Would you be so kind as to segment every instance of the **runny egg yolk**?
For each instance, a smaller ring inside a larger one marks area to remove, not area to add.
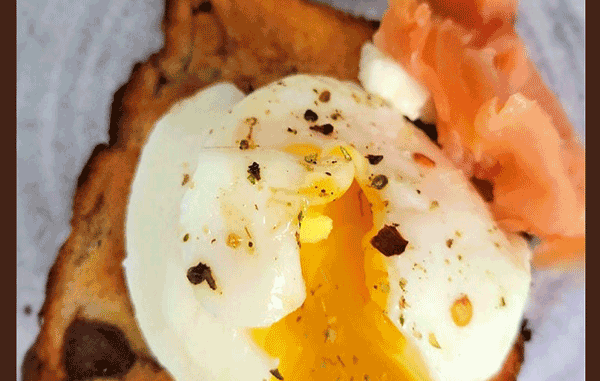
[[[381,305],[372,300],[364,279],[377,277],[384,273],[379,269],[367,267],[372,274],[365,274],[365,254],[363,250],[363,238],[372,227],[373,221],[370,203],[355,180],[350,188],[338,199],[325,205],[311,207],[306,213],[314,218],[324,217],[324,229],[332,228],[326,239],[313,243],[306,239],[302,244],[300,251],[303,276],[306,284],[307,296],[302,306],[270,327],[252,330],[252,336],[256,343],[271,356],[280,359],[278,371],[285,380],[355,380],[422,380],[425,368],[419,360],[415,350],[383,313]],[[313,221],[313,229],[321,223]]]

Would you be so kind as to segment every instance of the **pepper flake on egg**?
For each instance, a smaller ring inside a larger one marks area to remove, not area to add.
[[[436,164],[435,161],[434,161],[425,155],[417,152],[414,152],[412,156],[414,160],[415,161],[421,165],[425,167],[433,168]]]
[[[383,159],[383,155],[370,155],[370,154],[366,156],[366,157],[370,165],[376,165],[380,163]]]
[[[370,241],[371,245],[387,257],[394,255],[400,255],[404,252],[408,243],[397,230],[395,226],[385,225]]]
[[[438,349],[441,349],[441,347],[438,342],[436,338],[434,333],[429,333],[429,344]]]
[[[205,281],[207,282],[209,286],[212,290],[216,290],[217,288],[216,282],[212,275],[212,271],[211,271],[210,267],[200,262],[197,266],[190,267],[187,272],[187,278],[192,284],[197,285]]]
[[[249,172],[248,180],[254,185],[257,181],[261,180],[260,168],[258,163],[254,162],[248,167],[248,174]]]
[[[453,304],[451,308],[451,312],[452,318],[455,324],[460,327],[463,327],[469,324],[473,314],[473,308],[468,296],[464,295],[461,298],[456,300]]]
[[[305,120],[310,122],[314,122],[318,120],[318,115],[313,111],[309,109],[307,109],[304,114],[304,118]]]
[[[234,233],[230,233],[228,236],[226,241],[227,245],[228,246],[234,249],[238,248],[240,246],[241,242],[241,237],[238,235]]]
[[[388,178],[384,175],[377,175],[372,179],[371,183],[371,187],[376,188],[374,189],[380,190],[384,188],[388,183]]]
[[[270,370],[270,372],[273,376],[274,377],[278,380],[284,380],[284,379],[277,367],[276,369],[274,369]]]
[[[322,92],[319,97],[319,101],[325,103],[329,101],[331,97],[331,95],[330,91],[326,90]]]
[[[334,126],[328,123],[327,124],[321,125],[310,126],[309,129],[320,133],[324,135],[330,135],[334,130]]]

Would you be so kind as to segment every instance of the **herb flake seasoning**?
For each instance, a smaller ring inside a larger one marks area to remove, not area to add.
[[[342,146],[340,146],[340,150],[342,153],[344,157],[347,161],[351,161],[352,159],[352,158],[348,151]]]
[[[370,165],[376,165],[380,163],[383,159],[383,155],[367,155],[366,157]]]
[[[248,174],[249,172],[248,180],[253,184],[254,184],[261,179],[259,163],[253,162],[248,168]]]
[[[315,154],[311,154],[304,157],[305,162],[309,163],[310,164],[317,164],[317,153],[313,153]]]
[[[404,239],[398,231],[395,226],[385,225],[370,241],[371,245],[385,256],[388,257],[395,255],[401,255],[405,251],[408,241]]]
[[[217,290],[216,282],[212,275],[212,271],[211,271],[210,267],[200,262],[197,266],[192,267],[188,269],[187,274],[187,278],[192,284],[197,285],[205,281],[208,283],[209,287],[213,290]]]
[[[250,148],[250,144],[249,144],[248,140],[244,139],[240,141],[239,149],[242,150],[246,150]]]
[[[329,124],[330,123],[319,126],[320,125],[310,126],[309,129],[314,131],[319,132],[325,135],[330,135],[334,130],[334,129],[333,125]]]

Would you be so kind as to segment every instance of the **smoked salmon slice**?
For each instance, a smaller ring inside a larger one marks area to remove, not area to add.
[[[445,1],[391,0],[374,40],[376,46],[395,60],[431,91],[437,115],[438,142],[449,157],[467,176],[489,181],[493,186],[493,197],[490,207],[497,221],[512,233],[524,231],[539,237],[543,243],[535,248],[533,264],[540,267],[585,263],[585,151],[557,98],[545,85],[533,63],[528,57],[523,43],[513,28],[517,6],[514,0]]]

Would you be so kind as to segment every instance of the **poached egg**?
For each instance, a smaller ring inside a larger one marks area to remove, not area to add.
[[[393,103],[351,84],[324,77],[297,75],[270,84],[246,97],[231,84],[217,84],[179,103],[157,123],[144,148],[131,191],[126,224],[127,258],[123,264],[138,323],[151,350],[176,380],[350,379],[487,380],[499,371],[517,335],[530,286],[530,253],[523,238],[505,235],[496,226],[483,201],[461,173],[422,132],[407,121]]]

